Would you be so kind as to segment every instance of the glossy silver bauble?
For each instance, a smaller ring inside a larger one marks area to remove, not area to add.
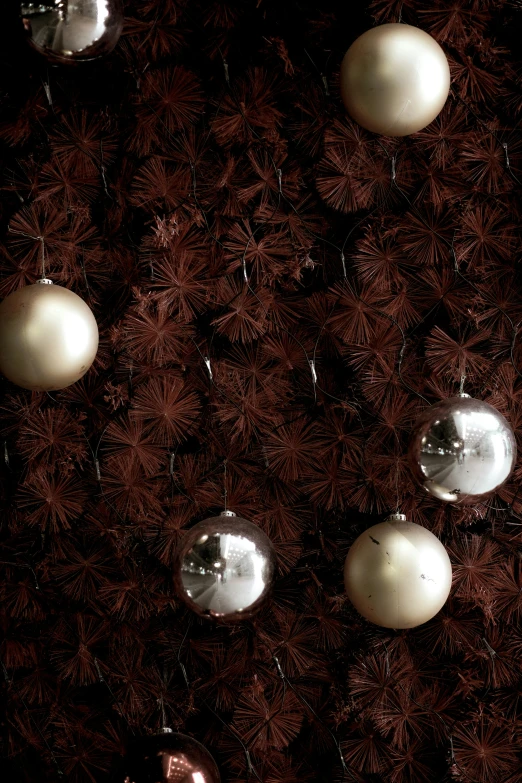
[[[68,63],[96,59],[111,52],[119,40],[123,26],[123,13],[121,0],[43,0],[43,2],[22,2],[20,11],[24,27],[31,45],[51,62],[61,62]]]
[[[258,526],[229,512],[224,512],[219,516],[207,519],[195,525],[183,539],[175,560],[174,575],[177,592],[193,611],[201,616],[226,620],[235,620],[249,617],[261,607],[268,595],[274,578],[276,559],[271,542]]]
[[[135,740],[129,754],[125,760],[119,780],[123,783],[220,783],[221,779],[217,765],[209,752],[202,744],[190,737],[165,728],[160,734],[149,736],[142,739]]]
[[[509,477],[515,464],[517,449],[513,431],[506,419],[494,408],[485,402],[463,395],[447,399],[432,406],[422,413],[414,427],[409,452],[410,463],[416,478],[429,493],[438,499],[446,502],[467,505],[473,505],[483,500],[500,487]]]

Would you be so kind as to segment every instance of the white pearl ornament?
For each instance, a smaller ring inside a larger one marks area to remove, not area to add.
[[[432,36],[417,27],[400,23],[391,23],[375,27],[362,34],[349,48],[342,62],[340,76],[340,86],[342,99],[349,114],[362,127],[378,134],[396,137],[412,134],[424,128],[434,120],[443,108],[448,96],[450,85],[450,70],[445,53]]]
[[[393,514],[384,521],[368,529],[358,537],[350,549],[345,561],[344,576],[347,595],[358,612],[367,619],[379,626],[397,629],[413,628],[426,622],[436,615],[445,603],[450,592],[452,580],[452,570],[450,560],[445,548],[438,538],[425,528],[407,520],[403,514]]]
[[[44,278],[35,284],[16,290],[4,299],[0,305],[0,372],[13,383],[25,389],[36,391],[50,391],[62,389],[76,382],[88,371],[96,356],[99,338],[97,324],[93,314],[86,302],[69,289],[56,285]]]

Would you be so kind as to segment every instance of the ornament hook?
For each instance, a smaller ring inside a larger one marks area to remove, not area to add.
[[[461,375],[459,391],[458,397],[468,398],[471,396],[470,395],[464,392],[464,384],[467,376],[464,374]]]

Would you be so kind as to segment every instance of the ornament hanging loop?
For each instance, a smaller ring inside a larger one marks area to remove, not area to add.
[[[173,731],[167,725],[165,706],[163,695],[162,694],[158,700],[158,705],[160,709],[161,713],[161,719],[162,723],[161,730],[162,733],[170,733]]]
[[[42,276],[42,280],[46,280],[45,258],[45,245],[43,236],[39,236],[37,237],[41,244],[41,256]]]
[[[464,392],[464,386],[466,379],[467,376],[464,374],[461,375],[460,383],[459,392],[458,396],[461,397],[466,398],[470,398],[470,395]]]
[[[395,514],[402,517],[399,513],[400,504],[399,499],[399,459],[398,456],[396,460],[395,479],[396,505],[396,509]]]
[[[223,484],[224,490],[223,494],[224,498],[224,513],[227,514],[227,494],[228,496],[227,487],[227,461],[225,458],[223,465],[223,469],[224,473],[223,478]]]

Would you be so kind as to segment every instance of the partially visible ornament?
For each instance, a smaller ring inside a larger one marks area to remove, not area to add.
[[[425,528],[407,520],[403,514],[398,513],[362,532],[350,549],[346,558],[344,570],[345,587],[349,599],[361,615],[379,626],[397,629],[413,628],[426,622],[436,615],[446,601],[450,592],[452,580],[451,562],[445,548],[438,538]]]
[[[146,737],[139,741],[126,760],[120,783],[220,783],[220,775],[214,759],[202,744],[188,736],[173,732],[169,729],[164,729],[161,734]]]
[[[21,13],[23,24],[32,46],[52,62],[75,62],[95,59],[111,52],[119,40],[123,27],[123,12],[121,0],[45,0],[41,2],[21,2]]]
[[[269,539],[258,526],[225,510],[221,515],[204,520],[193,527],[182,540],[174,565],[174,576],[177,592],[193,611],[204,617],[219,618],[227,621],[250,617],[259,609],[269,593],[274,577],[276,560],[274,550]]]
[[[349,48],[341,64],[340,85],[342,98],[348,112],[357,123],[368,130],[387,136],[404,136],[417,132],[433,121],[441,111],[448,96],[450,85],[450,72],[448,62],[443,50],[431,35],[416,27],[400,23],[391,23],[375,27],[362,34]]]
[[[0,371],[12,382],[23,388],[35,391],[50,391],[62,389],[76,382],[88,371],[96,356],[99,338],[97,324],[93,314],[86,302],[69,289],[54,284],[49,280],[44,278],[36,283],[17,290],[6,297],[0,305]]]
[[[414,426],[409,452],[410,463],[416,478],[431,495],[442,501],[466,505],[477,504],[500,487],[509,477],[515,464],[517,450],[515,438],[511,427],[505,418],[491,405],[464,394],[433,404],[421,414]]]

